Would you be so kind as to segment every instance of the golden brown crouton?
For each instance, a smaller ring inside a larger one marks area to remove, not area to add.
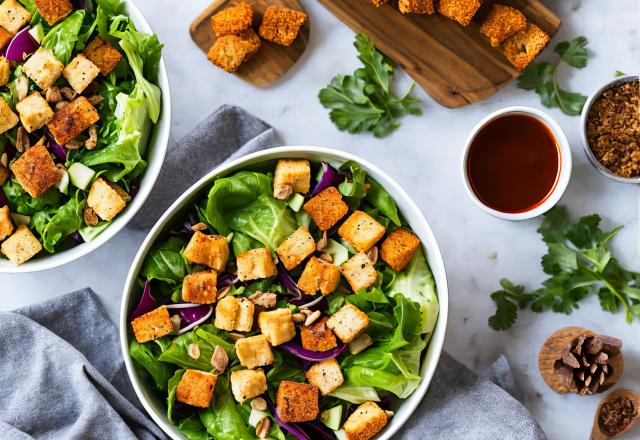
[[[0,210],[0,241],[4,240],[14,232],[14,226],[10,215],[9,206],[5,204]]]
[[[38,197],[43,194],[50,188],[54,186],[59,180],[59,176],[58,169],[52,159],[48,151],[44,145],[38,145],[31,148],[21,155],[11,166],[11,168],[19,184],[33,197]]]
[[[47,126],[58,144],[65,145],[71,140],[95,123],[100,119],[99,114],[87,98],[83,96],[79,96],[73,101],[56,112],[53,117],[47,124]]]
[[[330,229],[348,213],[348,205],[344,202],[340,193],[335,187],[328,187],[305,203],[303,208],[311,217],[321,231],[326,231]]]
[[[305,160],[279,160],[277,164],[274,176],[274,198],[282,200],[288,199],[291,194],[295,192],[305,194],[310,190],[310,178],[311,174],[309,161]]]
[[[239,35],[226,35],[217,39],[213,46],[210,49],[208,53],[208,59],[217,66],[230,73],[234,72],[256,52],[259,48],[261,43],[259,38],[252,29],[247,29]]]
[[[253,8],[249,3],[242,1],[234,6],[225,9],[217,13],[211,17],[212,26],[216,37],[220,37],[233,34],[239,34],[252,26],[253,18]]]
[[[439,0],[438,5],[438,11],[440,14],[456,21],[463,26],[468,26],[471,22],[473,17],[481,6],[481,0]]]
[[[309,326],[302,326],[300,332],[302,345],[306,349],[313,351],[326,351],[337,347],[337,341],[334,332],[326,324],[329,318],[328,317],[324,317]]]
[[[336,289],[340,280],[340,267],[326,262],[312,256],[307,263],[304,270],[299,279],[297,285],[305,294],[313,295],[319,290],[324,296],[328,295]]]
[[[502,42],[516,33],[526,28],[527,22],[526,17],[518,10],[512,7],[500,4],[495,4],[492,8],[481,26],[480,32],[490,39],[490,44],[494,47],[499,46]]]
[[[170,319],[168,309],[164,305],[135,319],[131,323],[136,340],[138,343],[142,343],[157,339],[173,332],[173,324]]]
[[[41,96],[39,92],[35,91],[16,104],[16,109],[18,112],[23,126],[27,132],[31,133],[43,127],[53,116],[53,111],[46,100]]]
[[[341,237],[353,245],[358,252],[368,252],[383,236],[385,232],[385,227],[378,222],[372,217],[364,212],[359,210],[352,213],[340,227],[338,233]]]
[[[122,58],[122,54],[108,42],[99,36],[97,36],[91,40],[85,48],[83,54],[99,68],[102,75],[107,75],[115,68]]]
[[[356,292],[361,289],[367,289],[375,283],[377,279],[377,272],[368,256],[363,253],[358,253],[353,256],[340,267],[343,275],[355,293]]]
[[[87,205],[103,220],[110,221],[126,207],[126,201],[121,192],[116,189],[117,185],[98,177],[92,184],[87,199]]]
[[[63,75],[76,93],[81,94],[100,73],[100,69],[83,54],[77,54],[63,70]]]
[[[307,14],[303,12],[293,10],[288,8],[271,5],[265,11],[262,22],[259,29],[260,36],[266,40],[285,46],[290,46],[294,41],[307,18]]]
[[[318,388],[323,395],[326,395],[338,388],[345,381],[339,365],[335,359],[330,359],[314,364],[306,373],[307,380]]]
[[[260,312],[258,318],[258,324],[262,333],[269,341],[272,346],[276,346],[289,341],[295,337],[296,333],[295,327],[292,318],[292,313],[290,309],[285,308],[264,312]]]
[[[399,0],[398,7],[401,13],[406,14],[410,13],[419,14],[427,14],[429,15],[435,13],[434,0]]]
[[[42,247],[40,243],[26,225],[20,225],[11,236],[4,241],[0,248],[1,252],[15,265],[19,265],[22,264],[30,259],[42,250]]]
[[[398,228],[389,234],[380,247],[380,253],[381,257],[394,271],[399,272],[405,267],[414,256],[420,245],[420,239],[412,232],[404,228]]]
[[[288,381],[282,381],[278,388],[276,398],[276,406],[280,419],[286,423],[291,423],[308,421],[313,420],[318,416],[319,409],[318,404],[318,388],[313,385]]]
[[[216,374],[197,370],[187,369],[184,373],[176,389],[176,397],[177,401],[196,407],[208,408],[212,398],[217,378]]]
[[[217,298],[217,273],[213,270],[207,270],[189,274],[183,279],[182,292],[182,301],[199,304],[211,304],[215,302]]]
[[[35,5],[40,13],[50,26],[54,24],[68,15],[73,11],[73,6],[69,0],[35,0]]]
[[[240,281],[248,281],[276,276],[277,272],[276,266],[270,250],[266,248],[260,248],[244,252],[237,255],[237,260],[238,276]]]
[[[0,26],[0,49],[2,49],[9,43],[13,36],[10,32],[5,29],[4,27]]]
[[[17,125],[19,121],[18,117],[13,111],[9,105],[4,99],[5,98],[0,97],[0,134],[1,134],[11,129]]]
[[[40,47],[36,52],[27,59],[23,66],[24,73],[42,89],[45,90],[53,86],[63,72],[64,67],[63,63],[59,61],[51,49]]]
[[[390,0],[372,0],[372,4],[377,7],[382,6],[384,4],[389,3]]]
[[[236,354],[242,366],[251,369],[272,364],[274,359],[270,344],[265,336],[261,334],[260,335],[238,339],[235,344]]]
[[[362,404],[351,414],[345,422],[343,427],[348,440],[367,440],[371,438],[381,431],[388,421],[388,417],[384,411],[375,403],[370,401]]]
[[[258,396],[266,392],[267,390],[267,386],[266,377],[262,369],[256,369],[254,370],[237,370],[232,372],[230,376],[231,388],[235,399],[240,403]]]
[[[195,231],[183,253],[188,262],[192,264],[199,264],[207,266],[219,272],[223,271],[228,263],[229,251],[228,241],[225,236],[215,235],[206,235],[199,231]]]
[[[250,331],[253,325],[254,312],[255,308],[253,302],[246,298],[238,298],[234,296],[226,296],[219,301],[216,307],[214,323],[215,327],[229,331],[239,331],[246,332]]]
[[[314,252],[316,248],[316,243],[306,227],[301,226],[284,240],[277,249],[277,253],[281,261],[287,270],[291,270],[300,264],[306,258]]]
[[[4,86],[5,85],[9,82],[11,71],[10,63],[5,57],[1,56],[0,57],[0,86]]]
[[[520,71],[525,69],[545,47],[550,40],[550,37],[536,25],[528,23],[526,29],[517,33],[505,41],[503,45],[503,51],[507,59]]]
[[[327,326],[332,329],[339,339],[344,343],[348,343],[355,339],[369,324],[369,319],[367,315],[355,306],[352,304],[347,302],[335,313],[331,316],[327,322]]]
[[[16,34],[20,29],[30,21],[32,17],[31,13],[26,9],[16,0],[4,0],[0,5],[0,25],[12,34]]]

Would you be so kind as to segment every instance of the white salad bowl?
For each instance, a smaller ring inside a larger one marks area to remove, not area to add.
[[[313,161],[324,161],[337,166],[351,159],[360,164],[367,174],[379,182],[394,199],[399,210],[409,225],[420,238],[436,283],[440,310],[437,322],[429,344],[423,356],[421,370],[422,381],[413,394],[401,403],[385,429],[375,439],[380,440],[391,439],[407,420],[419,404],[426,393],[440,357],[444,341],[448,312],[448,295],[446,275],[443,260],[434,234],[420,209],[398,183],[376,166],[354,155],[338,150],[320,147],[308,147],[286,146],[257,152],[226,163],[216,168],[193,185],[168,209],[151,230],[142,244],[133,262],[125,284],[121,306],[119,327],[121,347],[126,367],[134,388],[141,402],[154,421],[174,440],[186,440],[185,436],[166,418],[166,400],[158,395],[153,385],[147,383],[138,377],[129,353],[130,336],[128,330],[130,325],[129,317],[138,302],[137,278],[141,270],[145,257],[153,245],[170,227],[172,221],[181,216],[197,201],[204,197],[216,179],[255,164],[282,159],[304,158]]]
[[[41,271],[58,267],[69,263],[82,257],[98,248],[108,241],[127,225],[143,205],[155,184],[163,164],[170,136],[171,120],[171,101],[169,83],[164,61],[162,57],[159,64],[158,80],[157,84],[161,90],[162,94],[161,112],[158,122],[152,128],[144,158],[147,162],[147,167],[142,176],[137,194],[122,212],[112,221],[111,225],[107,228],[92,241],[79,244],[72,248],[51,254],[49,254],[44,250],[37,256],[21,265],[17,266],[5,259],[0,259],[0,273],[21,273]],[[123,0],[128,14],[139,31],[147,33],[153,33],[152,29],[142,14],[131,0]]]

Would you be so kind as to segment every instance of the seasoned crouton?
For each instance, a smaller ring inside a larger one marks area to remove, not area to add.
[[[335,359],[330,359],[315,364],[306,372],[306,376],[309,382],[317,387],[323,395],[326,395],[338,388],[345,381],[339,365]]]
[[[372,0],[372,4],[377,7],[379,7],[390,2],[390,0]]]
[[[347,302],[334,314],[329,319],[327,322],[327,326],[333,330],[334,332],[343,343],[349,343],[369,325],[369,319],[367,315],[355,306]]]
[[[279,6],[271,5],[265,11],[259,30],[260,36],[266,40],[285,46],[290,46],[296,39],[300,30],[307,18],[306,13]]]
[[[456,21],[463,26],[468,26],[476,13],[481,6],[481,0],[439,0],[438,5],[438,12],[442,15]]]
[[[54,85],[63,72],[64,64],[57,59],[52,50],[40,46],[34,54],[30,56],[23,66],[23,72],[42,89],[45,90]]]
[[[290,309],[276,309],[278,310],[260,312],[258,318],[258,324],[263,335],[268,339],[272,346],[276,346],[289,341],[295,337],[296,333],[294,324],[292,318],[292,313]]]
[[[413,257],[420,246],[420,239],[412,232],[404,228],[398,228],[389,234],[380,247],[380,256],[394,271],[399,272],[406,267],[406,266]]]
[[[4,0],[0,5],[0,25],[12,34],[15,34],[33,18],[30,12],[26,9],[16,0]]]
[[[277,275],[277,270],[270,250],[266,248],[260,248],[244,252],[237,255],[237,260],[238,276],[240,281],[247,281],[272,277]]]
[[[239,308],[236,315],[235,322],[235,326],[233,330],[243,332],[248,332],[252,330],[255,308],[255,306],[253,302],[247,298],[241,298],[238,300]]]
[[[21,187],[33,197],[38,197],[43,194],[50,188],[54,186],[59,180],[59,176],[58,169],[52,159],[48,151],[44,145],[38,145],[29,149],[24,153],[11,165],[11,169]]]
[[[356,292],[361,289],[367,289],[375,283],[377,279],[377,272],[367,255],[363,253],[358,253],[353,256],[341,266],[341,272],[355,293]]]
[[[73,6],[69,0],[35,0],[35,5],[40,13],[50,26],[69,15],[73,10]]]
[[[142,343],[157,339],[173,332],[173,324],[170,319],[169,313],[167,307],[164,305],[135,319],[131,323],[136,340],[138,343]]]
[[[274,359],[270,344],[265,336],[261,334],[260,335],[238,339],[235,344],[236,354],[242,366],[251,369],[262,366],[271,365]]]
[[[208,52],[208,59],[217,66],[230,73],[234,72],[258,50],[261,44],[260,38],[255,33],[252,29],[248,29],[237,35],[226,35],[217,39]]]
[[[316,243],[306,227],[301,226],[283,241],[277,249],[277,253],[280,259],[287,270],[291,270],[297,266],[306,258],[316,250]]]
[[[102,75],[107,75],[115,68],[122,58],[122,54],[109,43],[100,36],[96,36],[88,43],[83,52],[86,57],[99,68]]]
[[[371,438],[381,431],[388,421],[388,415],[376,403],[369,401],[362,404],[348,417],[343,426],[346,436],[348,440],[367,440]]]
[[[313,385],[288,381],[281,382],[278,388],[276,396],[276,406],[280,419],[285,423],[291,423],[308,421],[313,420],[318,416],[319,409],[318,402],[318,388]]]
[[[184,251],[184,256],[190,264],[199,264],[207,266],[219,272],[223,271],[227,266],[229,255],[229,246],[226,237],[218,235],[207,235],[197,230],[190,240]]]
[[[53,116],[53,111],[46,100],[41,96],[39,92],[35,91],[28,96],[16,104],[16,110],[18,111],[23,127],[30,133],[43,127]]]
[[[214,326],[220,329],[228,331],[233,331],[235,327],[237,315],[240,307],[237,299],[233,296],[226,296],[217,302],[215,313]]]
[[[341,237],[353,245],[360,252],[368,252],[383,236],[385,232],[385,227],[378,222],[372,217],[364,212],[357,210],[339,227],[338,233]]]
[[[348,213],[348,205],[344,202],[340,193],[335,187],[328,187],[305,203],[303,208],[311,217],[321,231],[326,231],[330,229]]]
[[[213,304],[217,298],[217,272],[213,270],[207,270],[189,274],[183,279],[182,292],[182,301],[199,304]]]
[[[267,385],[265,373],[262,369],[256,369],[254,370],[238,370],[231,372],[230,379],[232,392],[234,397],[237,402],[241,403],[265,393],[267,390]]]
[[[4,240],[14,232],[14,226],[10,215],[9,206],[5,204],[0,210],[0,241]]]
[[[305,349],[313,351],[326,351],[337,347],[337,341],[334,333],[327,325],[328,317],[322,317],[321,319],[308,326],[302,326],[300,332],[302,345]]]
[[[30,259],[42,250],[42,247],[40,243],[26,225],[20,225],[11,236],[4,241],[0,247],[0,251],[15,265],[19,265],[22,264]]]
[[[298,281],[297,286],[305,293],[313,296],[318,290],[325,296],[334,291],[337,287],[340,280],[340,267],[326,262],[312,256],[308,262]]]
[[[544,31],[534,24],[528,23],[526,29],[517,33],[505,41],[503,45],[503,51],[507,59],[519,70],[524,70],[544,48],[551,39]]]
[[[0,86],[2,86],[6,85],[9,81],[11,70],[9,61],[4,57],[0,55]]]
[[[251,5],[243,0],[234,6],[222,10],[211,17],[212,27],[217,38],[233,34],[239,34],[243,31],[251,27],[253,22],[253,9]]]
[[[0,134],[4,133],[14,127],[18,124],[19,120],[18,116],[14,113],[8,103],[3,99],[5,98],[0,97]]]
[[[176,389],[176,400],[195,407],[208,408],[212,398],[217,378],[216,374],[197,370],[187,369],[184,373]]]
[[[99,120],[99,114],[87,98],[83,96],[79,96],[73,101],[62,108],[55,113],[52,119],[48,122],[47,126],[58,144],[65,145],[70,141]]]
[[[0,26],[0,49],[3,49],[11,40],[13,36],[10,32],[5,29],[4,27]]]
[[[295,192],[305,194],[310,190],[310,165],[308,160],[279,160],[275,170],[274,181],[274,198],[282,200],[288,199],[291,194]]]
[[[81,94],[100,73],[100,69],[83,54],[79,54],[63,69],[63,75],[76,93]]]
[[[97,178],[92,184],[87,199],[87,204],[103,221],[110,221],[125,208],[126,202],[120,193],[114,187],[115,184],[108,182],[101,178]]]
[[[516,33],[525,29],[527,25],[526,17],[518,10],[512,7],[500,4],[495,4],[492,8],[481,26],[480,32],[490,39],[490,44],[494,47],[498,47],[502,42]]]
[[[415,14],[427,14],[429,15],[435,13],[434,0],[399,0],[398,7],[401,13],[406,14],[412,13]]]

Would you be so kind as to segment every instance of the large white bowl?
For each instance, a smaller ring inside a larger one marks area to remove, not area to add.
[[[445,269],[442,257],[433,232],[419,208],[396,182],[376,166],[356,156],[337,150],[319,147],[302,147],[288,146],[257,152],[224,164],[215,169],[201,179],[182,195],[166,212],[156,224],[145,239],[133,262],[125,284],[121,306],[119,323],[121,347],[126,367],[134,388],[143,405],[156,423],[174,440],[186,440],[186,437],[166,418],[166,399],[158,394],[153,385],[141,380],[137,375],[128,351],[129,343],[129,317],[136,305],[139,298],[136,279],[141,269],[145,256],[156,241],[166,230],[171,221],[184,214],[197,201],[206,195],[213,182],[218,178],[255,164],[285,158],[304,158],[313,161],[325,161],[338,166],[348,160],[357,161],[367,173],[381,184],[395,200],[400,211],[410,226],[421,239],[436,282],[440,307],[439,317],[429,345],[423,356],[421,372],[422,382],[416,391],[398,407],[385,430],[375,438],[381,440],[390,439],[401,427],[419,404],[426,392],[436,368],[443,346],[448,313],[448,293]]]
[[[160,117],[157,124],[153,126],[144,160],[148,163],[141,180],[138,193],[123,211],[113,220],[112,224],[93,240],[87,243],[82,243],[70,249],[50,254],[44,250],[37,256],[21,265],[16,266],[7,260],[0,258],[0,273],[20,273],[40,271],[58,267],[78,259],[100,247],[123,229],[139,210],[145,202],[155,183],[162,167],[170,136],[171,120],[171,99],[168,78],[164,61],[161,57],[157,82],[162,92],[162,104]],[[131,0],[124,0],[128,14],[136,26],[138,30],[147,33],[153,33],[151,27]]]

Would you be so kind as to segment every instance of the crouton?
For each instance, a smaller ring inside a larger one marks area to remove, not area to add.
[[[230,379],[232,392],[234,397],[237,402],[241,403],[265,393],[267,390],[267,385],[265,373],[262,369],[256,369],[254,370],[238,370],[231,372]]]
[[[520,71],[525,69],[545,47],[550,40],[550,37],[536,25],[528,23],[526,29],[517,33],[506,40],[503,45],[503,52],[507,59]]]
[[[100,73],[100,69],[83,54],[77,54],[63,70],[63,75],[76,93],[81,94]]]
[[[279,160],[276,167],[274,178],[274,198],[282,200],[286,200],[295,192],[305,194],[310,191],[310,165],[308,160]]]
[[[16,104],[16,109],[18,112],[23,126],[27,132],[31,133],[43,127],[53,116],[53,111],[46,100],[41,96],[39,92],[35,91]]]
[[[235,324],[234,331],[247,332],[251,331],[253,325],[255,306],[253,302],[247,298],[241,298],[238,300],[239,308],[236,315]]]
[[[315,364],[306,372],[306,376],[309,382],[317,387],[323,395],[326,395],[338,388],[345,381],[339,365],[335,359],[329,359]]]
[[[119,192],[114,188],[115,184],[108,182],[101,178],[97,178],[92,184],[87,199],[87,204],[103,221],[110,221],[119,213],[126,207],[126,201]]]
[[[294,10],[288,8],[271,5],[266,9],[259,29],[259,33],[262,38],[268,41],[285,46],[290,46],[296,39],[300,30],[307,18],[307,13]]]
[[[296,333],[294,324],[292,318],[292,311],[288,309],[279,309],[271,311],[260,312],[258,318],[258,324],[263,335],[268,339],[272,346],[276,346],[289,341],[295,337]]]
[[[261,334],[259,335],[238,339],[235,344],[236,354],[242,366],[246,368],[251,369],[272,364],[274,360],[272,350],[266,336]]]
[[[527,25],[526,17],[518,10],[512,7],[500,4],[495,4],[492,8],[482,24],[479,31],[490,39],[490,44],[494,47],[498,47],[502,42],[516,33],[525,29]]]
[[[217,298],[217,272],[213,270],[207,270],[189,274],[183,279],[182,290],[182,301],[199,304],[213,304]]]
[[[11,165],[11,169],[22,188],[33,197],[38,197],[43,194],[50,188],[54,186],[59,180],[59,172],[48,151],[43,144],[32,147],[24,153]]]
[[[53,86],[61,75],[64,69],[64,64],[57,59],[52,50],[40,46],[36,52],[27,59],[23,66],[23,72],[42,89],[45,90]]]
[[[131,323],[137,343],[142,343],[157,339],[173,332],[173,324],[170,319],[169,313],[167,307],[163,305],[135,319]]]
[[[321,319],[308,326],[301,327],[300,332],[302,345],[305,349],[313,351],[326,351],[337,347],[337,341],[334,333],[327,325],[328,317],[322,317]]]
[[[307,263],[298,281],[297,285],[305,294],[312,295],[319,291],[325,296],[334,291],[338,286],[340,279],[340,267],[326,262],[312,256]]]
[[[412,232],[405,228],[398,228],[389,234],[380,246],[380,256],[394,271],[399,272],[404,269],[413,257],[420,246],[420,239]]]
[[[328,319],[327,324],[328,327],[333,330],[337,337],[344,343],[349,343],[369,325],[369,319],[367,315],[355,306],[347,302],[334,314]]]
[[[364,212],[359,210],[351,214],[343,224],[339,228],[338,233],[341,237],[353,245],[358,252],[368,252],[383,236],[385,232],[385,227],[378,222],[372,217]]]
[[[212,398],[217,378],[216,374],[197,370],[187,369],[184,373],[176,389],[176,401],[197,407],[208,408]]]
[[[390,0],[371,0],[373,5],[377,7],[379,7],[390,2]]]
[[[318,416],[319,409],[318,402],[318,388],[313,385],[288,381],[285,380],[280,383],[276,395],[276,406],[280,419],[285,423],[291,423],[308,421],[313,420]]]
[[[217,39],[208,52],[208,59],[215,65],[230,73],[234,72],[258,50],[261,44],[260,38],[255,33],[252,29],[248,29],[237,35],[226,35]]]
[[[42,250],[42,247],[40,243],[27,226],[21,225],[0,245],[0,250],[14,265],[18,265],[22,264],[30,259]]]
[[[306,258],[316,250],[316,243],[306,227],[301,226],[284,240],[277,249],[277,253],[281,261],[287,270],[291,270],[296,267]]]
[[[14,113],[8,103],[3,99],[5,98],[0,97],[0,134],[4,133],[14,127],[18,124],[19,120],[18,116]]]
[[[40,13],[50,26],[52,25],[69,15],[73,10],[73,6],[69,0],[35,0],[35,5]]]
[[[122,54],[109,43],[100,36],[96,36],[88,43],[83,52],[88,59],[99,68],[102,75],[107,75],[115,68],[122,58]]]
[[[55,113],[52,119],[48,122],[47,126],[58,144],[65,145],[70,141],[99,120],[99,114],[87,98],[83,96],[79,96],[73,101],[62,108]]]
[[[6,205],[0,208],[0,241],[4,240],[12,234],[14,230],[14,226],[10,214],[9,207],[10,206]]]
[[[199,231],[195,231],[183,253],[188,262],[192,264],[199,264],[207,266],[219,272],[224,271],[227,265],[229,256],[229,246],[226,237],[218,235],[206,235]]]
[[[468,26],[471,22],[473,17],[481,6],[481,0],[439,0],[437,10],[442,15],[456,21],[463,26]]]
[[[377,271],[369,258],[363,253],[358,253],[353,256],[341,266],[341,272],[355,293],[356,292],[361,289],[366,289],[372,286],[377,281]]]
[[[10,172],[8,168],[1,164],[0,165],[0,186],[4,185],[6,183],[10,176]]]
[[[33,18],[30,12],[26,9],[16,0],[4,0],[0,5],[0,25],[12,34],[15,34]]]
[[[399,11],[404,14],[410,14],[408,13],[419,14],[425,14],[430,15],[435,12],[434,0],[399,0],[398,5]]]
[[[346,436],[348,440],[367,440],[371,438],[381,431],[388,421],[388,415],[376,403],[369,401],[362,404],[348,417],[343,426]]]
[[[9,81],[11,72],[10,64],[8,60],[4,57],[0,55],[0,86],[4,86],[5,84],[6,86]]]
[[[4,49],[5,45],[6,47],[13,37],[13,35],[3,27],[1,25],[0,28],[0,49]]]
[[[260,248],[244,252],[237,255],[237,260],[238,276],[240,281],[249,281],[259,279],[272,277],[277,275],[277,269],[270,250],[266,248]]]
[[[240,306],[237,299],[233,296],[226,296],[217,302],[215,313],[214,326],[220,329],[228,331],[233,331],[235,327],[236,319]]]
[[[251,5],[244,0],[233,6],[222,10],[211,17],[211,21],[214,32],[217,38],[233,34],[239,34],[243,31],[250,28],[253,22],[253,9]]]
[[[326,231],[330,229],[347,214],[349,209],[347,204],[343,201],[342,196],[338,190],[334,187],[328,187],[305,203],[303,208],[310,216],[321,231]]]

